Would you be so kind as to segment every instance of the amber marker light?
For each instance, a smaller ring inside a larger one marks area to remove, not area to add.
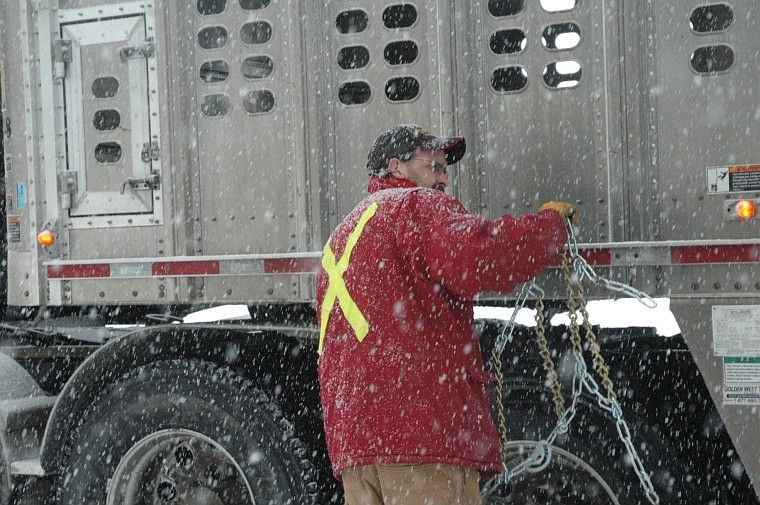
[[[38,243],[45,247],[52,246],[56,240],[55,236],[52,232],[48,230],[44,230],[38,234],[37,239]]]
[[[737,202],[735,206],[736,215],[741,219],[751,219],[757,216],[757,202],[750,200],[743,199]]]

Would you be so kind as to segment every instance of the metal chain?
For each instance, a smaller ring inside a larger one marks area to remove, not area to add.
[[[506,410],[503,399],[503,377],[501,357],[506,344],[510,340],[516,326],[515,321],[518,313],[525,306],[528,297],[532,294],[542,306],[536,317],[541,314],[541,325],[543,329],[543,303],[544,291],[533,282],[523,284],[518,295],[514,309],[509,321],[505,326],[496,341],[492,350],[490,364],[492,373],[496,381],[495,390],[498,428],[501,447],[502,459],[505,459],[508,440],[506,421]],[[557,391],[561,399],[558,377],[555,372]],[[562,405],[558,413],[558,417],[564,410],[564,399]],[[547,355],[550,357],[547,344]]]
[[[580,285],[585,276],[594,284],[600,284],[607,290],[619,292],[627,296],[634,298],[647,307],[652,309],[657,307],[657,302],[651,296],[644,292],[626,284],[608,279],[597,274],[584,258],[580,255],[578,246],[574,231],[571,224],[567,223],[568,236],[567,243],[568,252],[573,261],[573,268],[578,277],[577,283]]]
[[[638,477],[648,500],[655,505],[660,503],[659,497],[643,464],[635,448],[630,430],[623,416],[622,408],[618,402],[605,360],[602,356],[588,312],[584,289],[580,276],[574,284],[569,274],[569,268],[563,268],[563,276],[569,292],[571,283],[575,285],[575,292],[579,305],[588,344],[593,356],[594,368],[601,380],[607,394],[606,399],[601,393],[598,385],[591,375],[586,371],[583,375],[583,384],[586,390],[593,394],[597,399],[598,405],[612,414],[619,437],[631,458],[634,470]],[[568,238],[569,248],[574,261],[574,268],[580,265],[585,273],[593,275],[594,282],[600,282],[610,289],[631,294],[643,304],[651,308],[657,307],[656,301],[647,294],[626,285],[597,276],[593,270],[584,259],[580,256],[572,227],[568,223]],[[577,363],[583,362],[582,369],[587,368],[580,353],[575,353]],[[577,317],[571,318],[571,323],[577,326]],[[573,333],[579,334],[577,327]],[[566,256],[562,260],[568,262]]]
[[[523,284],[518,294],[513,312],[508,322],[495,342],[494,347],[497,353],[501,355],[507,342],[510,340],[514,331],[517,314],[523,309],[527,301],[527,298],[531,295],[538,299],[544,297],[544,291],[535,284],[535,280],[529,283]]]
[[[536,302],[536,330],[539,353],[543,360],[543,365],[551,384],[552,392],[552,397],[557,417],[560,419],[565,411],[565,403],[554,361],[553,361],[546,337],[545,318],[543,299],[539,298]]]
[[[570,408],[565,409],[555,365],[546,341],[543,304],[543,291],[532,282],[523,287],[518,298],[518,303],[508,325],[509,331],[505,327],[492,352],[492,364],[497,380],[496,388],[503,472],[486,483],[481,493],[482,498],[488,497],[501,486],[507,486],[512,479],[526,471],[534,473],[545,469],[551,461],[551,448],[558,435],[568,432],[570,423],[576,415],[579,398],[584,389],[596,398],[599,406],[610,413],[614,419],[618,434],[632,460],[634,470],[650,503],[660,505],[659,497],[635,448],[630,430],[623,417],[623,413],[609,375],[609,369],[602,356],[588,313],[584,290],[581,282],[585,276],[595,283],[599,282],[609,289],[632,295],[649,308],[654,308],[657,304],[649,295],[629,286],[598,276],[580,255],[572,227],[568,224],[568,249],[577,278],[573,280],[570,270],[568,255],[563,254],[561,268],[567,296],[567,306],[570,323],[571,350],[576,362],[572,385],[572,400]],[[539,352],[543,359],[545,369],[552,383],[553,398],[559,421],[546,439],[538,441],[532,454],[510,470],[505,463],[507,436],[502,394],[503,382],[500,356],[506,342],[513,332],[516,314],[524,305],[530,292],[537,294],[536,330]],[[593,357],[594,368],[601,380],[607,396],[602,395],[598,384],[588,371],[584,358],[578,316],[580,310],[587,341]]]
[[[495,389],[499,436],[501,448],[501,455],[503,461],[508,456],[506,450],[508,439],[506,423],[505,408],[503,398],[503,384],[502,365],[500,355],[497,351],[496,346],[492,350],[492,356],[491,361],[494,375],[496,379]]]
[[[568,310],[568,314],[570,322],[569,328],[570,332],[570,336],[573,352],[578,355],[582,355],[583,349],[577,321],[577,311],[575,303],[576,294],[571,281],[568,256],[562,254],[562,261],[561,266],[562,272],[562,276],[565,281],[566,297],[566,305]]]
[[[601,350],[595,338],[597,338],[589,317],[585,295],[582,284],[576,283],[576,290],[578,298],[580,312],[583,319],[583,324],[585,331],[586,340],[589,345],[589,349],[592,354],[592,358],[594,369],[598,374],[607,393],[607,397],[612,400],[617,398],[612,381],[611,382],[609,369],[601,353]]]

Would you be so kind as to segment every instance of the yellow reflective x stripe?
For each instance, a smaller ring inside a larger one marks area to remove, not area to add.
[[[321,307],[320,337],[318,347],[318,355],[322,353],[323,343],[328,321],[336,300],[344,315],[354,331],[358,340],[363,341],[369,331],[368,323],[349,293],[344,281],[343,276],[348,267],[351,254],[366,224],[374,215],[378,206],[375,202],[363,213],[354,229],[349,236],[343,253],[337,263],[334,254],[330,247],[329,239],[323,251],[322,266],[329,277],[329,283]]]

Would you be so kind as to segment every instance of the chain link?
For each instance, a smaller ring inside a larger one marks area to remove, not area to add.
[[[506,450],[508,439],[506,424],[505,408],[503,398],[503,384],[502,365],[500,356],[495,347],[492,350],[492,357],[491,361],[495,378],[496,378],[495,389],[499,435],[501,446],[501,455],[503,461],[507,455]]]
[[[565,411],[565,405],[564,398],[561,391],[561,387],[555,365],[553,361],[546,337],[544,308],[543,299],[539,298],[536,302],[536,326],[537,342],[539,349],[539,353],[543,360],[543,364],[550,382],[552,390],[552,397],[557,417],[560,419]]]
[[[600,283],[609,289],[631,295],[648,307],[654,308],[657,304],[649,295],[626,285],[598,276],[591,267],[580,255],[573,229],[568,222],[568,254],[562,254],[561,271],[566,290],[566,301],[570,323],[569,328],[572,354],[576,363],[572,383],[572,405],[566,409],[557,372],[547,343],[544,317],[543,292],[534,282],[524,285],[520,292],[515,309],[509,322],[502,332],[493,349],[491,363],[497,382],[495,387],[503,472],[486,483],[480,495],[485,499],[501,486],[508,486],[513,478],[527,471],[533,473],[543,470],[551,463],[552,446],[558,436],[568,432],[570,424],[575,416],[580,396],[584,389],[595,397],[599,406],[610,413],[615,421],[617,433],[631,458],[633,468],[650,503],[660,505],[659,497],[634,446],[632,436],[615,393],[608,366],[601,354],[594,329],[590,322],[582,279],[587,278],[594,283]],[[538,441],[533,452],[510,470],[506,464],[508,442],[503,400],[503,383],[501,354],[514,329],[517,312],[522,309],[530,293],[536,295],[536,330],[538,347],[547,375],[550,379],[555,409],[559,419],[553,430],[546,439]],[[582,318],[587,343],[592,355],[593,366],[602,383],[606,396],[602,394],[598,384],[588,371],[583,355],[583,348],[578,321],[578,311]],[[568,256],[573,259],[574,280],[570,270],[570,260]]]
[[[519,292],[515,303],[515,307],[508,322],[495,342],[494,347],[497,353],[501,355],[507,343],[511,338],[514,331],[516,318],[518,314],[524,307],[529,296],[533,296],[537,299],[543,299],[545,293],[540,287],[535,284],[535,280],[529,283],[523,284]]]
[[[607,393],[607,397],[611,399],[617,398],[612,382],[609,376],[609,370],[603,357],[599,346],[596,340],[596,334],[591,324],[584,292],[583,285],[579,282],[574,284],[574,295],[578,301],[579,311],[583,320],[583,325],[588,346],[592,354],[592,360],[594,369],[598,374]],[[565,279],[566,285],[570,285],[573,281],[568,275]],[[577,319],[573,322],[577,327]]]

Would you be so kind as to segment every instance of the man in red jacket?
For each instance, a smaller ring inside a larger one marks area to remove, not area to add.
[[[460,160],[466,147],[463,137],[438,138],[416,125],[400,125],[380,134],[368,154],[369,194],[336,228],[325,247],[317,287],[317,310],[320,324],[319,375],[327,445],[335,477],[343,481],[347,505],[417,505],[480,504],[478,475],[491,476],[501,471],[499,439],[490,413],[488,390],[491,379],[483,367],[483,360],[474,330],[473,297],[483,290],[508,292],[558,261],[566,236],[565,221],[573,208],[568,204],[550,201],[536,214],[490,220],[467,211],[459,201],[442,191],[448,185],[447,166]]]

